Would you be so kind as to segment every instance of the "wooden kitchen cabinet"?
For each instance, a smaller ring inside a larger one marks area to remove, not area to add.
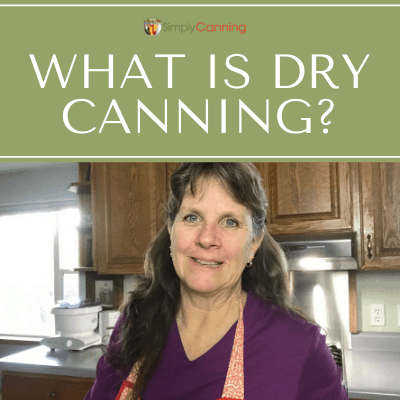
[[[362,269],[400,269],[400,163],[361,163],[360,168],[361,186],[360,195],[361,217],[361,251]]]
[[[128,274],[143,272],[143,255],[152,238],[162,226],[164,219],[164,208],[168,195],[168,184],[170,176],[180,163],[91,163],[92,179],[93,245],[94,269],[103,274]],[[354,166],[350,163],[255,163],[263,178],[269,204],[268,224],[271,234],[284,234],[309,233],[327,231],[348,231],[355,229],[354,225],[353,188],[357,186],[354,181]]]
[[[282,162],[280,163],[255,163],[263,178],[269,204],[268,225],[271,234],[290,234],[328,231],[351,230],[353,222],[352,213],[352,163],[337,163],[319,162],[315,163],[303,162],[288,163]]]
[[[3,371],[2,390],[2,400],[20,400],[24,399],[35,400],[53,399],[58,400],[82,400],[93,385],[95,379],[89,378],[71,377],[55,375],[36,374],[30,373]]]
[[[164,219],[164,208],[167,197],[167,168],[166,163],[92,163],[92,196],[94,269],[101,274],[131,274],[143,272],[144,253],[152,238],[162,227]]]

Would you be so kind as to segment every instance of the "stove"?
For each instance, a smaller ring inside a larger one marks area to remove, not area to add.
[[[343,359],[342,352],[341,348],[338,348],[336,344],[328,344],[328,346],[335,361],[338,366],[343,370]]]
[[[327,343],[329,349],[337,365],[341,368],[342,372],[342,384],[345,388],[347,394],[349,392],[348,391],[346,375],[344,362],[343,351],[339,342],[335,344],[333,343]]]

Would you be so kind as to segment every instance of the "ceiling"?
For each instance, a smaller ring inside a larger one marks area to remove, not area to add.
[[[69,165],[72,163],[58,162],[0,162],[0,174],[3,173],[36,169],[46,168],[54,166],[57,164],[57,166],[62,166]]]

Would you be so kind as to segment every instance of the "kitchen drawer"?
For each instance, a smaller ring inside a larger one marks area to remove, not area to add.
[[[82,400],[94,383],[94,379],[88,378],[71,377],[54,375],[38,374],[25,373],[17,372],[3,371],[3,400],[45,400],[49,399],[62,400]]]

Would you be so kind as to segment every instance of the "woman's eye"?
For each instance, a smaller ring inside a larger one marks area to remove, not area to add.
[[[189,215],[185,217],[184,220],[188,222],[192,222],[192,223],[197,221],[198,219],[199,218],[195,215]]]
[[[234,219],[229,218],[229,219],[226,220],[225,223],[227,226],[232,227],[236,227],[238,226],[238,222]]]

